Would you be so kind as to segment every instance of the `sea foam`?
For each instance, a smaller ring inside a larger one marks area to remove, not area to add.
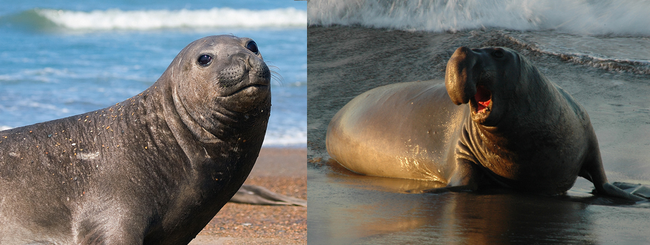
[[[633,0],[599,1],[576,0],[570,1],[540,0],[466,0],[430,1],[399,0],[395,1],[366,0],[311,0],[308,7],[308,25],[358,25],[375,28],[386,28],[404,30],[439,31],[455,31],[491,27],[525,31],[530,30],[559,30],[572,33],[597,35],[608,34],[637,35],[650,35],[650,2]]]
[[[50,9],[35,9],[36,13],[61,27],[76,30],[97,30],[130,29],[140,30],[170,28],[226,28],[230,27],[243,28],[278,27],[306,27],[307,12],[291,8],[264,10],[232,9],[228,8],[213,8],[193,10],[184,9],[180,10],[152,10],[126,11],[118,9],[102,10],[96,10],[88,12]]]
[[[278,135],[270,134],[267,131],[263,144],[264,147],[305,147],[307,142],[306,141],[307,136],[305,132],[297,132],[293,134]]]

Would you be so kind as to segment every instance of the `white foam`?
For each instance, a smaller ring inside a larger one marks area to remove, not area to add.
[[[305,131],[299,130],[288,132],[277,132],[269,131],[266,135],[263,144],[264,147],[272,147],[295,146],[306,146],[307,140],[307,135]]]
[[[452,31],[490,27],[504,28],[515,30],[559,30],[581,34],[621,34],[650,35],[650,16],[649,12],[650,2],[631,0],[603,1],[510,0],[459,0],[437,1],[392,1],[338,0],[312,0],[308,6],[308,21],[310,25],[360,25],[369,27],[408,30],[441,31]]]
[[[70,79],[84,79],[88,80],[101,79],[117,79],[144,82],[156,81],[157,77],[149,77],[137,74],[131,74],[129,73],[137,68],[113,66],[100,71],[91,69],[89,70],[79,69],[57,68],[48,67],[33,69],[14,70],[12,73],[0,74],[0,83],[4,82],[21,81],[25,80],[34,81],[45,83],[53,83],[64,82]]]
[[[529,49],[539,52],[562,57],[572,62],[589,65],[610,70],[622,71],[623,70],[639,74],[650,74],[650,40],[644,37],[616,36],[601,36],[597,37],[568,34],[556,32],[548,32],[540,31],[538,32],[508,32],[504,36],[517,43],[528,45]]]
[[[8,130],[13,128],[14,127],[6,126],[2,125],[4,126],[0,126],[0,131]]]
[[[100,30],[123,29],[135,29],[139,30],[169,28],[190,28],[223,27],[251,28],[262,27],[305,27],[307,22],[307,12],[292,8],[265,10],[256,10],[221,8],[213,8],[211,9],[187,10],[156,10],[124,11],[119,9],[97,10],[88,12],[50,9],[36,9],[38,14],[63,27],[76,30]]]
[[[75,74],[71,72],[67,69],[59,69],[48,67],[43,67],[45,68],[31,69],[17,70],[13,73],[4,74],[0,75],[0,82],[5,81],[11,81],[30,80],[48,83],[54,82],[58,82],[58,78],[74,78]]]

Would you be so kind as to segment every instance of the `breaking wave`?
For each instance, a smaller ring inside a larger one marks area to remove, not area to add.
[[[291,8],[264,10],[232,9],[228,8],[213,8],[192,10],[185,9],[177,10],[144,10],[128,11],[117,9],[86,11],[77,11],[53,9],[34,9],[22,12],[8,19],[31,25],[39,28],[55,26],[73,30],[145,30],[169,28],[255,28],[270,27],[287,28],[306,27],[307,12]]]
[[[576,34],[600,35],[607,34],[632,35],[650,35],[650,13],[650,1],[622,0],[611,1],[605,0],[577,0],[565,1],[543,0],[466,0],[428,1],[399,0],[395,1],[369,0],[311,0],[308,7],[308,25],[358,25],[374,28],[386,28],[403,30],[438,31],[456,31],[489,27],[523,31],[558,30]]]

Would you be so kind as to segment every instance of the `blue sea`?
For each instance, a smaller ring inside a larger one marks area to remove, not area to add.
[[[180,50],[191,42],[204,36],[226,34],[255,39],[267,64],[276,73],[272,81],[272,109],[264,147],[306,147],[307,49],[306,37],[307,15],[307,3],[303,1],[273,1],[255,0],[221,1],[210,0],[190,1],[145,1],[123,0],[119,1],[19,0],[1,0],[0,9],[0,130],[28,125],[74,115],[110,106],[133,96],[146,89],[156,81]]]

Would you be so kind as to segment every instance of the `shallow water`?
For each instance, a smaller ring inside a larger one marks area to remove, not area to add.
[[[502,190],[478,193],[410,194],[399,193],[390,188],[382,188],[387,178],[374,178],[342,173],[333,174],[330,170],[310,168],[308,173],[309,179],[309,244],[403,244],[407,243],[430,244],[501,244],[534,242],[538,244],[576,243],[599,244],[643,244],[648,242],[646,217],[650,214],[650,205],[646,203],[630,205],[571,191],[568,197],[549,197],[510,192]],[[390,185],[399,185],[400,180],[392,179]]]
[[[539,41],[531,36],[559,36],[567,34],[536,32],[525,33],[495,28],[440,33],[424,31],[406,31],[344,26],[309,26],[308,31],[308,142],[309,244],[392,244],[415,243],[460,244],[528,243],[646,244],[650,242],[647,232],[650,203],[644,202],[634,204],[591,195],[593,184],[580,178],[566,196],[555,197],[541,196],[503,190],[489,190],[476,193],[412,194],[406,192],[426,188],[430,183],[419,183],[415,181],[362,176],[349,172],[330,159],[325,148],[325,134],[329,121],[336,112],[355,96],[375,87],[391,83],[444,78],[446,62],[457,47],[464,46],[474,48],[486,46],[505,46],[517,50],[539,68],[542,73],[568,91],[588,111],[599,142],[605,170],[610,181],[650,184],[650,102],[646,99],[650,91],[650,77],[646,74],[638,74],[630,70],[617,70],[565,58],[568,54],[555,54],[543,48],[550,38]],[[582,46],[575,44],[579,52],[588,53]],[[644,64],[636,64],[636,68],[643,69]],[[616,57],[609,57],[610,61],[615,62]]]

